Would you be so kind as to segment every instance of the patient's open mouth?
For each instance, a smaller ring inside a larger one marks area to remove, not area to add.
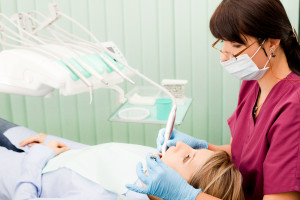
[[[157,155],[161,158],[162,158],[162,153],[156,153],[152,155],[151,154],[151,158],[155,158],[153,157]]]

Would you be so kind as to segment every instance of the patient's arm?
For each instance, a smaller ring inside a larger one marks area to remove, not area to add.
[[[32,130],[22,126],[15,126],[17,127],[13,127],[6,130],[3,134],[11,143],[12,144],[17,148],[24,150],[25,152],[29,151],[29,146],[25,145],[25,147],[20,147],[20,142],[21,142],[36,135],[41,135],[36,132]],[[78,149],[83,148],[89,146],[84,144],[83,144],[66,139],[51,135],[41,134],[42,135],[46,136],[46,138],[42,138],[41,138],[37,140],[43,142],[43,139],[45,144],[53,140],[56,140],[62,142],[67,145],[70,149]],[[0,121],[1,123],[1,119]]]
[[[30,146],[32,146],[36,144],[42,144],[47,143],[53,140],[59,141],[64,143],[65,144],[71,149],[78,149],[83,148],[89,146],[87,145],[72,141],[62,138],[56,136],[48,135],[43,133],[39,133],[39,134],[34,135],[23,140],[19,143],[20,147],[23,147],[27,145]]]
[[[51,135],[47,135],[46,140],[45,138],[45,143],[47,143],[53,140],[59,141],[65,144],[71,149],[79,149],[90,146],[88,145],[73,141],[63,138]]]
[[[49,143],[48,142],[47,146],[39,144],[31,147],[24,159],[22,163],[22,175],[19,180],[16,187],[14,196],[13,200],[25,200],[34,199],[38,198],[41,194],[41,190],[42,186],[41,184],[42,170],[48,161],[56,155],[57,155],[69,149],[64,145],[65,144],[55,141],[53,141]]]
[[[41,173],[43,168],[48,161],[49,160],[55,156],[55,155],[54,151],[47,147],[43,145],[36,145],[31,148],[30,149],[28,153],[24,158],[23,162],[22,163],[23,168],[22,169],[22,175],[19,180],[17,184],[13,200],[21,200],[34,199],[39,197],[41,193]]]
[[[34,135],[20,142],[20,147],[23,147],[27,145],[31,147],[32,146],[36,144],[43,144],[47,136],[47,135],[43,133],[39,133],[39,134]]]

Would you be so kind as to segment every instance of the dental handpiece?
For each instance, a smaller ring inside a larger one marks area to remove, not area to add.
[[[164,137],[164,142],[162,146],[162,155],[164,155],[167,149],[167,145],[166,144],[169,139],[170,139],[174,125],[176,117],[176,112],[177,108],[175,104],[174,104],[169,115],[169,116],[166,127]]]

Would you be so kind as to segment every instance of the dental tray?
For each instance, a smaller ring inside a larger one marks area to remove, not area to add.
[[[113,122],[130,122],[139,123],[158,124],[166,124],[167,121],[158,120],[157,118],[156,105],[143,105],[131,104],[128,100],[127,102],[118,107],[114,113],[110,116],[109,120]],[[139,119],[121,119],[118,114],[121,111],[129,108],[139,108],[146,109],[151,113],[146,118],[138,120]],[[182,103],[182,105],[177,105],[177,109],[176,116],[175,125],[179,125],[182,124],[184,118],[192,102],[192,98],[185,98]]]

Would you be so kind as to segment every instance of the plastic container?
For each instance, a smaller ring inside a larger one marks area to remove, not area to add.
[[[159,97],[160,97],[161,92],[158,88],[152,87],[143,86],[140,86],[133,88],[131,91],[126,94],[126,98],[127,97],[130,104],[137,105],[155,105],[155,100]]]
[[[171,110],[172,106],[172,100],[169,98],[157,98],[156,101],[157,116],[157,120],[167,121],[165,120],[167,120]]]

